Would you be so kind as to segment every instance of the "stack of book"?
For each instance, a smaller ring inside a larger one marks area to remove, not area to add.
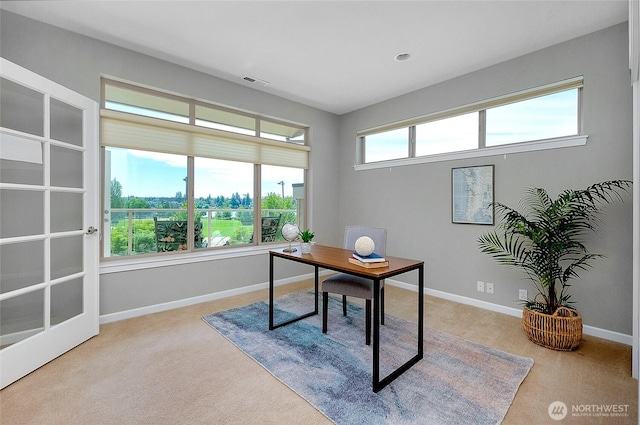
[[[389,263],[385,258],[375,253],[373,253],[368,256],[362,256],[355,252],[354,252],[352,257],[349,258],[349,262],[366,268],[373,268],[388,267]]]

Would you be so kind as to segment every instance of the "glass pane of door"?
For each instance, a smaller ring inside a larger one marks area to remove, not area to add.
[[[82,272],[83,260],[83,236],[69,236],[71,237],[52,238],[50,242],[51,246],[51,279],[56,279]]]
[[[60,232],[78,230],[82,230],[83,220],[83,194],[78,193],[52,192],[50,196],[51,212],[51,232]]]
[[[43,215],[44,207],[44,192],[41,191],[29,190],[0,189],[0,205],[2,209],[2,214],[0,214],[0,238],[4,238],[44,234],[44,219]]]
[[[58,325],[69,319],[83,313],[83,278],[77,278],[68,281],[56,284],[51,287],[51,319],[50,321],[52,326]]]
[[[83,155],[81,151],[74,150],[63,147],[53,145],[50,149],[50,154],[51,160],[50,164],[51,168],[51,186],[78,188],[82,188],[83,166]]]
[[[0,301],[0,339],[2,349],[33,336],[44,331],[44,289],[30,292]]]
[[[43,145],[41,141],[20,135],[2,131],[0,134],[0,183],[11,183],[33,185],[44,185]]]
[[[56,99],[51,99],[50,108],[50,112],[51,116],[50,120],[50,136],[52,139],[72,144],[78,146],[82,146],[83,136],[82,132],[83,126],[83,111]]]
[[[45,281],[44,264],[44,241],[40,240],[0,245],[0,293],[6,293],[42,283]]]
[[[8,79],[0,78],[0,110],[2,110],[2,114],[0,114],[0,125],[1,127],[39,136],[44,136],[44,94],[33,90]]]

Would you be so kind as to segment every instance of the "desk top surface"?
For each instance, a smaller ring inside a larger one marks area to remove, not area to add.
[[[291,253],[282,251],[284,249],[270,250],[270,254],[278,257],[292,260],[337,271],[369,277],[381,279],[413,270],[417,269],[424,265],[424,261],[414,260],[389,256],[385,255],[385,260],[389,262],[389,267],[371,268],[366,268],[349,262],[349,258],[352,258],[353,251],[345,249],[313,244],[310,254],[302,254],[299,246],[296,252]]]

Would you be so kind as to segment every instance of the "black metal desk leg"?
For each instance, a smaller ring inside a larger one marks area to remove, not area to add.
[[[418,269],[419,278],[418,291],[418,351],[416,355],[381,380],[379,367],[380,363],[380,299],[379,295],[380,285],[380,280],[374,280],[374,314],[373,369],[373,391],[377,393],[411,367],[421,359],[423,358],[423,343],[424,299],[423,295],[424,287],[424,270],[422,265]]]
[[[374,309],[373,318],[373,369],[372,374],[373,376],[372,381],[373,391],[377,393],[380,389],[379,368],[380,358],[379,354],[380,344],[380,300],[379,296],[380,290],[380,279],[374,279],[373,292],[373,311]]]
[[[319,314],[318,289],[319,285],[318,280],[318,266],[315,266],[315,293],[314,310],[307,313],[276,324],[275,322],[274,305],[274,257],[277,256],[270,252],[269,263],[269,330],[273,330],[278,328],[314,315]]]
[[[419,358],[423,358],[423,339],[424,317],[424,267],[421,265],[418,270],[419,287],[418,314],[418,352]]]
[[[274,255],[270,253],[269,272],[269,331],[274,329],[274,281],[273,264],[274,266]]]
[[[318,298],[319,292],[319,267],[315,265],[315,313],[318,314],[319,310]]]

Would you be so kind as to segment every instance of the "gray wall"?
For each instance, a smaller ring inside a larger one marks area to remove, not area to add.
[[[97,101],[100,97],[100,76],[106,75],[261,114],[310,125],[311,165],[308,181],[310,224],[316,232],[317,243],[332,244],[339,236],[334,224],[338,215],[335,203],[338,169],[334,159],[337,149],[339,118],[332,114],[176,65],[34,21],[2,10],[0,25],[0,53],[4,58]],[[268,255],[262,254],[234,259],[219,260],[137,271],[103,274],[100,279],[100,314],[104,315],[266,282],[268,281]],[[276,278],[282,278],[314,271],[283,262],[279,268],[282,272]]]
[[[3,11],[0,20],[0,54],[5,58],[98,101],[100,74],[108,75],[247,110],[311,125],[310,222],[318,243],[340,245],[344,226],[359,223],[389,228],[388,253],[426,260],[426,286],[433,289],[516,308],[517,288],[531,289],[518,272],[500,266],[478,252],[476,238],[489,227],[451,224],[450,179],[451,167],[496,164],[496,200],[515,206],[525,186],[543,186],[555,195],[565,188],[582,188],[597,181],[632,177],[631,110],[627,25],[623,24],[338,117],[334,115],[220,79],[52,27]],[[586,146],[470,160],[461,160],[357,172],[353,170],[356,131],[576,76],[584,74],[584,132],[590,136]],[[267,282],[268,258],[263,255],[101,275],[101,315]],[[628,196],[625,203],[607,207],[602,232],[588,242],[593,251],[608,255],[574,284],[573,298],[584,316],[585,324],[631,335],[632,301],[631,200]],[[496,295],[482,294],[475,291],[476,280],[495,282]],[[310,272],[302,267],[282,268],[276,278]],[[415,283],[415,276],[406,276],[407,283]]]
[[[356,111],[342,117],[338,158],[340,162],[339,227],[361,222],[389,228],[388,253],[425,260],[426,287],[432,289],[516,308],[519,288],[533,290],[519,272],[497,264],[489,256],[478,252],[477,236],[494,227],[451,224],[451,167],[495,164],[495,201],[516,207],[525,186],[543,186],[554,196],[566,188],[584,188],[593,183],[610,179],[632,179],[632,118],[630,76],[628,66],[627,23],[607,29]],[[355,136],[357,131],[550,83],[584,74],[584,133],[590,136],[586,146],[463,160],[456,160],[409,166],[362,171],[353,171]],[[593,269],[574,282],[572,297],[584,317],[585,324],[627,334],[632,333],[632,196],[626,196],[625,202],[607,206],[601,233],[590,239],[587,246],[594,252],[605,254],[607,258],[595,262]],[[476,280],[495,282],[495,295],[476,292]]]

